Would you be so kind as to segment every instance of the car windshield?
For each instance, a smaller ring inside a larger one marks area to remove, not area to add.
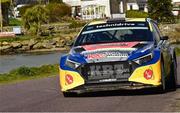
[[[107,28],[95,29],[82,31],[82,32],[75,42],[75,46],[78,46],[92,44],[108,43],[121,42],[127,42],[144,41],[153,41],[152,34],[148,27],[144,26],[138,27],[129,26],[131,27],[117,27]]]

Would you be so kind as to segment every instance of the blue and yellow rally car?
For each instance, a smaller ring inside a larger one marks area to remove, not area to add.
[[[157,23],[151,19],[148,18],[144,19],[125,19],[111,19],[104,21],[100,21],[92,22],[88,24],[82,29],[74,43],[69,53],[61,57],[60,62],[60,84],[62,92],[66,96],[71,93],[79,93],[95,91],[117,90],[122,89],[137,89],[162,86],[160,87],[164,90],[171,88],[174,89],[176,88],[177,68],[176,56],[174,48],[170,46],[167,36],[162,36],[161,32],[159,31]]]

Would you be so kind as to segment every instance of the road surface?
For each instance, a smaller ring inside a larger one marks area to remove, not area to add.
[[[19,112],[42,112],[40,111],[47,112],[70,112],[72,111],[77,112],[81,111],[82,112],[104,112],[102,111],[111,112],[128,112],[132,111],[136,112],[149,111],[153,112],[156,111],[180,111],[180,89],[174,92],[169,92],[162,94],[157,93],[152,90],[129,91],[110,92],[96,93],[92,93],[87,96],[78,97],[64,98],[62,94],[59,90],[58,81],[58,77],[53,77],[51,78],[46,78],[44,79],[27,81],[15,84],[6,85],[0,86],[0,112],[12,111]],[[180,77],[180,58],[178,58],[178,73]]]

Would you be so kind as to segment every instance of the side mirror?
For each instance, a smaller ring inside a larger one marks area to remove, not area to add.
[[[170,38],[168,36],[165,36],[161,37],[161,40],[168,40]]]

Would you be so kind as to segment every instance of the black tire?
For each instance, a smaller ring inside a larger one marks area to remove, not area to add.
[[[165,76],[164,65],[162,62],[161,68],[162,76],[161,74],[162,78],[162,90],[163,92],[170,91],[175,91],[176,89],[177,74],[177,68],[176,63],[174,60],[171,65],[171,71],[169,76],[167,77],[169,78],[165,78],[166,74]]]
[[[170,75],[171,73],[169,81],[170,89],[172,90],[176,90],[176,87],[177,83],[176,85],[177,81],[177,68],[175,60],[174,60],[171,67],[171,71]]]
[[[63,92],[63,96],[66,97],[72,97],[76,96],[75,93],[67,92]]]
[[[166,92],[167,88],[167,84],[165,76],[164,65],[163,60],[161,63],[161,76],[162,88],[161,87],[162,92]]]

